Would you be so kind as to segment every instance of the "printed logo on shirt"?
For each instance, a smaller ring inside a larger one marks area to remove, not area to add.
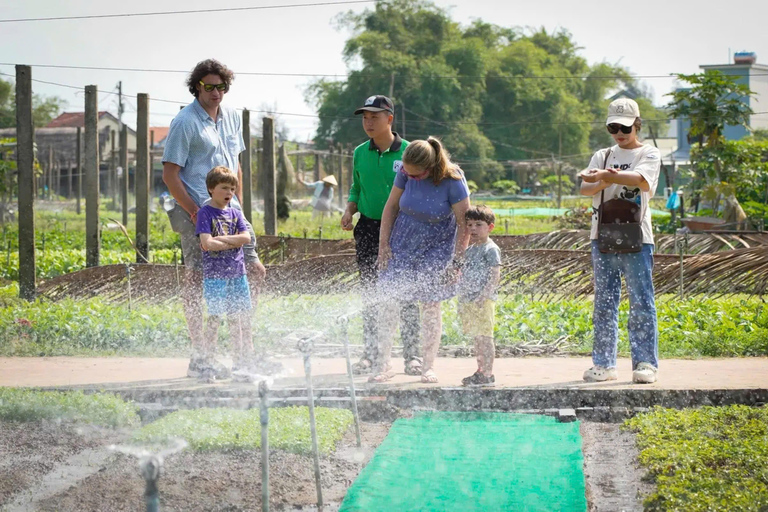
[[[619,194],[619,197],[626,200],[632,201],[639,205],[641,204],[641,196],[640,192],[641,192],[640,188],[634,188],[630,190],[625,186],[623,186]]]
[[[618,169],[622,171],[624,171],[630,168],[631,166],[631,164],[624,164],[618,165],[620,164],[614,164],[613,167],[614,169]]]
[[[654,160],[658,158],[658,157],[655,153],[651,153],[647,155],[647,158],[650,160]]]
[[[402,170],[403,168],[403,162],[400,160],[395,160],[393,163],[393,172],[396,173]]]

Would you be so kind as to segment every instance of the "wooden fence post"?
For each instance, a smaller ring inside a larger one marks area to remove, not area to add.
[[[149,233],[149,191],[150,187],[149,128],[149,94],[139,93],[137,97],[137,128],[136,132],[137,146],[137,158],[135,179],[136,201],[136,234],[137,262],[149,261],[148,237]]]
[[[314,165],[314,181],[319,181],[320,179],[320,156],[315,151],[314,156],[315,156]]]
[[[243,135],[245,146],[245,150],[241,153],[242,157],[242,182],[241,186],[242,192],[242,203],[243,212],[247,220],[252,224],[252,152],[250,122],[250,112],[245,108],[242,115]]]
[[[99,203],[100,199],[99,174],[98,92],[97,85],[85,86],[84,143],[84,163],[83,167],[86,180],[85,184],[86,206],[86,267],[99,266],[100,258],[100,238]]]
[[[123,225],[127,228],[128,222],[128,203],[129,181],[128,159],[127,136],[127,125],[123,124],[121,128],[119,144],[120,148],[119,157],[119,164],[122,169],[121,191],[122,221]]]
[[[340,142],[338,145],[338,162],[338,199],[337,199],[339,207],[343,209],[345,207],[344,194],[345,181],[344,176],[344,162],[345,156],[343,152],[343,146]]]
[[[117,134],[115,130],[111,130],[110,133],[111,144],[110,159],[110,169],[108,175],[109,179],[108,188],[112,201],[111,209],[117,211],[117,191],[118,187],[117,168],[116,142]]]
[[[275,236],[277,231],[276,190],[276,171],[274,118],[266,116],[263,119],[263,158],[264,168],[262,171],[264,188],[263,192],[264,200],[264,222],[265,234]]]
[[[82,148],[82,128],[77,126],[76,145],[76,166],[75,166],[77,178],[77,186],[76,190],[77,194],[76,199],[76,212],[79,216],[81,213],[81,200],[83,192],[83,171],[81,150]]]
[[[36,291],[35,230],[34,195],[34,127],[32,115],[32,95],[31,66],[16,65],[16,125],[17,147],[18,194],[19,260],[19,296],[23,299],[31,301],[35,299]]]

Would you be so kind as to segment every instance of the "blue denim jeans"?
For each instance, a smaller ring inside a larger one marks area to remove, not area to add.
[[[641,362],[648,362],[658,369],[658,328],[652,277],[654,244],[643,244],[642,252],[625,254],[602,254],[597,247],[597,242],[593,240],[591,246],[595,288],[593,323],[594,328],[593,363],[598,366],[609,367],[616,367],[618,336],[618,313],[621,291],[621,275],[625,278],[629,297],[630,307],[628,327],[633,369]]]

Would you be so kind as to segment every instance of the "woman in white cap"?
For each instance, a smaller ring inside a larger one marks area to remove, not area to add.
[[[649,202],[657,187],[660,165],[660,151],[656,148],[638,141],[638,133],[642,125],[638,104],[631,99],[621,98],[609,103],[606,127],[616,145],[596,151],[588,167],[578,175],[582,178],[581,194],[593,197],[593,212],[590,238],[594,273],[594,337],[592,357],[594,366],[583,374],[584,381],[597,382],[617,379],[618,310],[621,294],[621,275],[625,277],[630,303],[630,309],[628,326],[634,383],[651,383],[656,381],[658,369],[658,330],[652,276],[654,243]],[[618,211],[633,212],[626,230],[616,229],[616,222],[625,222],[609,215]],[[601,206],[612,199],[611,208]],[[629,241],[631,248],[624,249]]]
[[[334,176],[330,175],[326,176],[322,180],[313,182],[306,182],[302,179],[301,175],[297,173],[297,181],[314,191],[313,196],[310,203],[313,207],[313,211],[312,218],[314,219],[318,213],[323,217],[327,211],[330,214],[335,211],[342,213],[343,210],[333,206],[334,189],[338,184]]]

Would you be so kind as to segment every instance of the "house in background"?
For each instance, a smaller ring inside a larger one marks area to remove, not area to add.
[[[700,65],[701,70],[717,70],[724,74],[736,78],[736,83],[747,85],[756,95],[742,98],[743,102],[750,106],[754,113],[750,118],[748,125],[752,130],[768,128],[768,115],[758,113],[763,112],[768,112],[768,66],[757,63],[757,55],[752,52],[736,52],[734,56],[734,62],[730,64],[712,65]],[[689,139],[690,121],[686,119],[676,119],[677,150],[672,155],[675,161],[687,163],[690,157],[691,142],[696,142]],[[733,126],[727,125],[722,133],[726,140],[738,140],[749,135],[749,130],[742,126]]]

